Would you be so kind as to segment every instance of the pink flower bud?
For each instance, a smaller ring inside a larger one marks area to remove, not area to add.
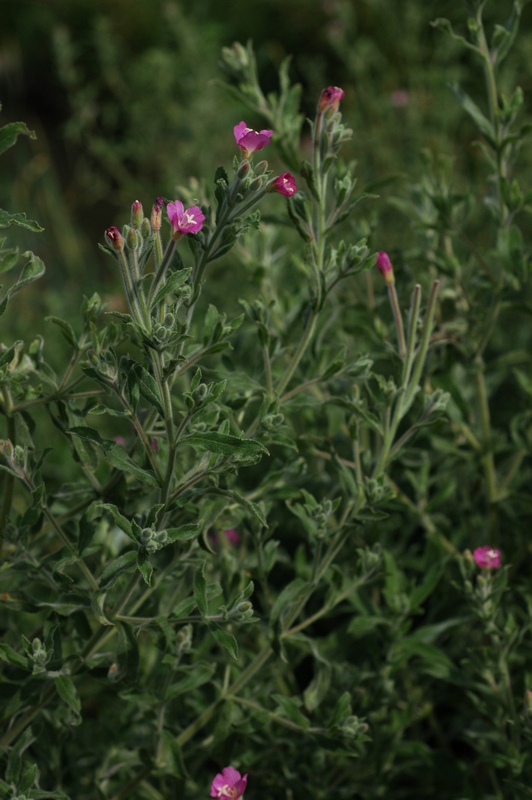
[[[240,535],[236,529],[227,529],[223,532],[227,542],[231,545],[237,545],[240,540]]]
[[[153,231],[158,231],[161,229],[162,207],[156,202],[153,206],[151,214],[151,227]]]
[[[113,440],[118,444],[123,447],[126,447],[127,445],[125,438],[122,436],[118,435],[113,437]]]
[[[105,236],[110,246],[114,248],[118,252],[123,251],[124,247],[124,240],[117,227],[111,226],[105,231]]]
[[[290,173],[286,172],[275,178],[270,185],[270,191],[276,191],[285,196],[290,197],[297,191],[297,188],[294,177]]]
[[[322,90],[318,105],[318,111],[321,112],[330,111],[335,112],[338,110],[340,102],[343,98],[345,94],[342,88],[330,86]]]
[[[489,546],[486,546],[475,549],[473,557],[476,563],[480,568],[487,569],[496,569],[501,567],[501,554],[499,550],[494,549]]]
[[[216,775],[211,785],[211,790],[210,797],[219,798],[223,800],[240,800],[244,794],[247,784],[247,775],[242,776],[237,770],[232,767],[225,767],[220,774]]]
[[[234,134],[237,145],[241,148],[243,158],[248,160],[253,153],[262,149],[269,144],[273,131],[271,130],[262,130],[258,132],[248,127],[243,120],[238,125],[234,127]]]
[[[376,263],[377,267],[383,276],[388,284],[394,284],[394,278],[393,267],[390,259],[387,253],[381,250],[378,254]]]
[[[140,228],[144,216],[142,204],[137,200],[135,200],[132,205],[131,214],[131,223],[133,227],[137,229]]]
[[[185,210],[183,204],[177,200],[169,203],[166,208],[168,216],[174,230],[172,237],[177,240],[183,235],[190,233],[195,234],[201,230],[205,217],[199,207],[195,206]]]

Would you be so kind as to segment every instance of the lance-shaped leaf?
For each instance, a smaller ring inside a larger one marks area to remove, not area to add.
[[[479,129],[494,148],[497,147],[495,132],[492,124],[484,115],[480,109],[476,104],[461,88],[457,83],[451,83],[449,86],[455,95],[464,110],[469,114],[476,124]]]
[[[246,457],[259,455],[263,453],[268,453],[267,449],[260,442],[250,439],[240,438],[232,435],[215,432],[197,432],[183,439],[182,442],[193,445],[199,449],[204,450],[220,455],[230,456],[234,455]]]
[[[118,670],[114,680],[120,680],[125,679],[127,683],[133,683],[137,680],[139,665],[139,656],[138,643],[132,628],[129,624],[122,622],[117,622],[117,640],[116,661]]]
[[[67,431],[69,434],[90,440],[99,446],[103,451],[107,460],[115,467],[128,474],[133,475],[143,482],[156,487],[158,484],[156,477],[150,472],[144,470],[134,463],[125,451],[123,447],[116,442],[112,440],[102,438],[96,430],[87,426],[74,426]]]
[[[61,674],[55,678],[55,685],[58,693],[62,699],[70,708],[78,719],[80,717],[81,705],[79,696],[75,686],[71,678],[65,675]]]
[[[106,566],[100,578],[100,589],[109,588],[123,572],[131,571],[132,567],[137,563],[137,551],[128,551],[111,562]]]
[[[36,256],[31,251],[27,251],[21,255],[29,259],[23,268],[18,281],[9,289],[4,298],[0,303],[0,316],[4,313],[7,303],[11,297],[19,291],[39,278],[45,273],[45,267],[41,259]],[[6,212],[0,211],[0,228],[2,225],[2,214]]]
[[[12,122],[0,128],[0,154],[15,144],[19,135],[27,135],[32,139],[36,139],[35,132],[29,130],[24,122]]]

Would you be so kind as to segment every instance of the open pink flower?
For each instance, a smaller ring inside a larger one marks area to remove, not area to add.
[[[190,233],[195,234],[201,230],[205,217],[197,205],[185,210],[183,205],[180,201],[176,200],[173,202],[168,203],[166,208],[168,216],[174,230],[174,238]]]
[[[278,192],[283,195],[289,197],[293,195],[297,190],[297,186],[294,178],[290,173],[286,172],[274,179],[271,184],[271,189]]]
[[[496,569],[501,567],[501,554],[499,550],[494,549],[489,546],[486,546],[475,549],[473,557],[478,566],[485,569]]]
[[[388,284],[394,284],[394,276],[392,263],[387,253],[383,251],[379,251],[377,258],[376,265]]]
[[[258,132],[248,127],[244,121],[242,121],[234,127],[234,134],[237,145],[241,148],[242,152],[243,158],[248,159],[253,153],[262,149],[269,144],[273,131],[271,130],[262,130]]]
[[[227,800],[241,800],[247,785],[247,774],[243,776],[235,769],[229,766],[223,769],[221,774],[216,775],[212,783],[210,796],[216,798],[221,798]]]
[[[330,86],[322,90],[318,105],[318,111],[323,112],[327,110],[336,111],[338,110],[340,101],[342,100],[345,94],[342,88]]]

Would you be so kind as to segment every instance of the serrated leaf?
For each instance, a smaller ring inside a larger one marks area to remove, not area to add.
[[[232,657],[236,660],[238,659],[238,645],[234,636],[224,629],[218,628],[212,628],[211,632],[218,644],[229,652]]]
[[[223,434],[215,432],[210,432],[206,433],[195,433],[183,439],[182,442],[193,445],[200,449],[206,450],[215,454],[228,456],[232,455],[251,456],[269,452],[261,443],[254,440],[241,438],[227,434]]]
[[[0,659],[1,659],[11,665],[23,668],[27,670],[32,670],[28,658],[21,655],[11,648],[8,644],[0,643]]]
[[[307,717],[304,716],[300,710],[296,702],[291,698],[278,694],[274,694],[273,698],[277,703],[284,716],[288,718],[297,725],[304,730],[308,730],[310,723]]]
[[[56,676],[55,685],[58,693],[63,700],[78,717],[80,715],[81,707],[81,702],[76,688],[71,678],[63,674]]]
[[[166,695],[167,700],[173,699],[181,694],[186,693],[203,685],[209,681],[214,673],[216,668],[214,663],[199,662],[194,664],[190,669],[190,674],[173,684],[169,689]]]
[[[66,433],[90,440],[102,448],[107,459],[113,466],[129,474],[133,475],[143,482],[153,486],[159,485],[155,475],[137,466],[129,457],[122,446],[112,440],[102,438],[96,430],[87,426],[75,426],[66,431]]]
[[[44,230],[37,222],[26,218],[25,212],[12,214],[0,208],[0,228],[2,228],[14,225],[26,228],[34,232],[40,232]]]
[[[201,566],[196,569],[194,577],[194,586],[193,588],[195,601],[201,616],[206,617],[208,607],[207,603],[206,586],[206,581],[204,575],[204,571],[206,565],[204,561]]]
[[[135,541],[137,541],[135,536],[134,536],[131,522],[120,513],[114,504],[106,503],[98,503],[94,508],[100,508],[109,512],[113,518],[115,524],[131,538]]]
[[[117,622],[117,640],[116,661],[118,670],[114,680],[124,680],[128,683],[135,683],[138,677],[139,659],[138,643],[132,628],[128,623],[122,622]]]
[[[169,294],[176,291],[180,287],[187,281],[191,273],[191,268],[186,268],[173,273],[169,276],[166,282],[157,292],[151,303],[152,308],[157,305]]]
[[[114,560],[105,567],[100,578],[99,588],[102,589],[110,587],[123,572],[130,571],[137,561],[137,551],[129,551]]]
[[[0,153],[4,152],[16,143],[18,136],[25,135],[32,139],[36,139],[35,132],[28,129],[26,124],[23,122],[12,122],[0,128]]]
[[[73,329],[71,325],[66,321],[54,316],[47,316],[44,321],[49,321],[53,323],[59,327],[66,341],[77,351],[80,349]]]
[[[137,567],[141,573],[145,582],[148,586],[152,586],[153,567],[150,562],[147,554],[140,551],[137,556]]]
[[[165,529],[170,543],[176,541],[188,541],[197,537],[200,532],[200,527],[198,523],[190,523],[174,528]]]

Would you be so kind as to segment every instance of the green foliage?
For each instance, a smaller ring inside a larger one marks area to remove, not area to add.
[[[438,20],[431,36],[446,36],[478,66],[488,92],[485,104],[476,82],[452,84],[457,108],[476,126],[482,183],[458,188],[451,158],[425,150],[419,179],[398,189],[386,214],[405,215],[397,243],[360,215],[370,206],[380,210],[371,186],[358,188],[354,162],[341,159],[346,148],[357,147],[336,103],[321,97],[310,124],[300,107],[301,87],[290,83],[288,60],[280,63],[277,93],[263,90],[252,46],[236,44],[221,53],[230,93],[275,130],[271,144],[284,167],[296,173],[297,191],[283,199],[262,151],[217,169],[212,182],[195,181],[178,189],[179,199],[205,216],[201,231],[187,234],[169,227],[157,202],[147,218],[137,201],[123,229],[108,228],[103,251],[122,283],[125,304],[108,312],[98,295],[83,299],[78,319],[49,316],[67,354],[60,366],[50,364],[43,336],[0,346],[2,593],[0,597],[3,778],[0,797],[207,797],[213,775],[229,764],[250,775],[246,796],[330,798],[523,798],[531,783],[530,567],[529,563],[531,426],[530,313],[528,194],[518,168],[528,132],[519,89],[501,90],[501,65],[509,65],[523,3],[515,2],[506,25],[486,25],[477,1],[467,22]],[[132,158],[142,173],[145,142],[127,136],[121,152],[105,127],[83,151],[89,168]],[[20,278],[2,296],[2,322],[10,318],[12,296],[43,275],[43,261],[29,251]],[[109,111],[118,99],[133,119],[154,100],[127,90],[102,105]],[[503,552],[502,568],[480,569],[470,551],[487,544]],[[115,44],[102,22],[101,59],[112,78]],[[39,231],[22,213],[2,212],[6,225]],[[375,248],[392,250],[394,267],[381,278]],[[13,122],[0,132],[7,146],[28,130]],[[347,31],[357,14],[340,1],[336,10]],[[14,268],[17,252],[6,249],[1,263]],[[153,133],[158,119],[154,111],[141,124]],[[174,170],[173,159],[161,151],[161,169]],[[72,117],[73,132],[83,141],[81,117]],[[88,103],[79,80],[71,96]],[[217,286],[218,262],[230,276]],[[347,69],[364,68],[355,54]],[[74,59],[64,66],[75,83]]]

